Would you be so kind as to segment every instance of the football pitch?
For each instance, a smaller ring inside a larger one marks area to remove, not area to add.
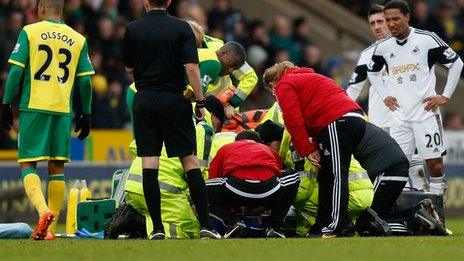
[[[137,240],[101,240],[79,239],[59,239],[53,242],[24,240],[0,240],[0,260],[161,260],[282,260],[387,260],[391,261],[408,260],[464,260],[464,219],[448,219],[447,227],[454,231],[454,235],[446,237],[423,237],[355,238],[315,239],[245,239],[223,240],[171,240],[159,241]]]

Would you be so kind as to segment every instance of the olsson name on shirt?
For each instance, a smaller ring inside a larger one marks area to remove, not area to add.
[[[63,34],[60,32],[44,32],[39,36],[44,40],[51,39],[55,39],[60,40],[64,42],[70,46],[72,46],[75,42],[73,39],[65,34]]]

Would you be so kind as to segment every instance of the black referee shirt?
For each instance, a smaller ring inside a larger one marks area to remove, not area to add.
[[[122,53],[125,66],[134,69],[133,75],[137,89],[151,89],[161,91],[181,93],[185,90],[186,85],[184,64],[189,63],[198,63],[198,57],[194,34],[187,22],[171,16],[165,10],[153,10],[141,18],[129,24],[125,33],[122,45]]]

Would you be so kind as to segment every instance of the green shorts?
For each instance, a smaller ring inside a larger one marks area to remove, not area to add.
[[[18,162],[31,162],[45,160],[58,160],[69,161],[70,149],[72,116],[68,115],[59,115],[46,113],[25,111],[21,111],[19,121],[18,154]]]

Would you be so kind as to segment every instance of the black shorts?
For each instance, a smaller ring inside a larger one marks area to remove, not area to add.
[[[193,111],[191,103],[181,94],[142,89],[137,92],[135,96],[133,105],[134,123],[134,130],[137,147],[137,156],[141,157],[148,156],[160,156],[163,144],[164,143],[168,157],[181,157],[196,154],[196,137],[195,128],[193,120]]]

